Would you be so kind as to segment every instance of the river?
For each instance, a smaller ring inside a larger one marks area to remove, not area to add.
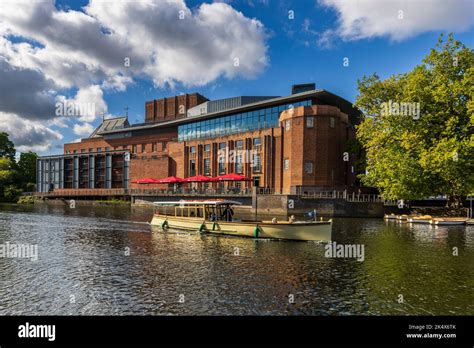
[[[148,224],[152,213],[149,209],[110,206],[96,207],[79,206],[74,209],[64,206],[35,205],[25,206],[2,204],[0,208],[0,246],[24,244],[37,247],[37,258],[0,257],[0,315],[474,315],[474,226],[432,227],[428,225],[414,225],[386,222],[381,219],[334,219],[333,240],[339,243],[364,245],[364,261],[352,258],[325,258],[325,243],[276,241],[171,232],[164,233]]]

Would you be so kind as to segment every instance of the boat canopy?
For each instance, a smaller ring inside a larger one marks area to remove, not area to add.
[[[156,205],[169,206],[174,206],[179,205],[177,206],[196,205],[214,205],[212,206],[221,205],[241,205],[242,203],[236,201],[228,200],[181,200],[179,201],[170,201],[154,202],[152,203]]]

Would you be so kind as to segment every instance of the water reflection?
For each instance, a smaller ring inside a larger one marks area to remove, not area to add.
[[[223,315],[280,314],[300,315],[405,314],[474,314],[472,287],[474,277],[472,266],[474,259],[473,227],[402,224],[374,219],[334,219],[334,240],[339,243],[365,244],[365,262],[359,262],[354,259],[330,259],[324,257],[324,244],[300,242],[273,241],[183,233],[163,233],[149,225],[151,210],[125,207],[78,207],[74,210],[64,206],[16,206],[0,205],[0,243],[9,242],[38,244],[40,259],[36,262],[19,259],[0,258],[0,314],[124,315],[128,314],[177,315],[219,314]],[[458,256],[453,255],[453,248],[458,248]],[[396,301],[401,293],[404,303]]]

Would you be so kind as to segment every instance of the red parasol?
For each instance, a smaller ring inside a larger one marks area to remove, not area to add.
[[[184,179],[175,176],[171,176],[169,177],[168,177],[158,180],[158,183],[172,183],[172,184],[176,183],[180,183],[185,182]]]
[[[200,175],[195,175],[197,176],[189,177],[184,179],[184,182],[209,182],[213,181],[212,178],[206,176]]]

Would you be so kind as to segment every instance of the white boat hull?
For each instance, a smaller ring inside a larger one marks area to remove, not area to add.
[[[431,223],[435,225],[462,225],[466,224],[466,221],[432,221]]]
[[[408,221],[410,223],[428,224],[430,224],[431,223],[431,219],[415,219],[409,218]]]
[[[332,221],[296,222],[292,223],[288,222],[283,222],[273,223],[269,221],[256,222],[252,221],[234,221],[230,222],[218,221],[217,222],[205,221],[201,218],[187,217],[179,217],[154,214],[151,225],[160,227],[164,229],[189,230],[217,234],[259,238],[283,239],[292,240],[315,241],[331,241]]]

